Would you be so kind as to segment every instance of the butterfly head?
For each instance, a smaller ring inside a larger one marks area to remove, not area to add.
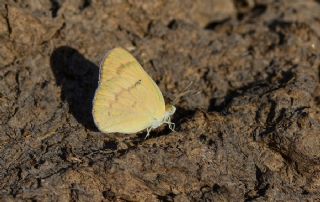
[[[165,117],[170,117],[171,116],[175,113],[176,109],[176,107],[172,105],[166,105],[165,108]]]
[[[173,105],[166,105],[165,112],[165,113],[162,119],[159,120],[155,119],[151,126],[152,129],[156,128],[160,126],[164,123],[171,124],[171,116],[175,113],[176,109]]]

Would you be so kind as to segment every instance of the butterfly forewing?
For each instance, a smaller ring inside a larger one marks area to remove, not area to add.
[[[154,120],[163,118],[165,111],[165,103],[161,92],[158,87],[148,74],[143,69],[134,57],[128,52],[121,48],[115,48],[109,52],[107,56],[100,66],[100,75],[99,86],[96,92],[93,105],[93,116],[96,124],[101,132],[111,132],[134,133],[138,132],[150,126]]]

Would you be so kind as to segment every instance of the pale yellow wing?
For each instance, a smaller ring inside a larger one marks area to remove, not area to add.
[[[135,133],[151,126],[154,121],[160,120],[164,117],[165,109],[165,105],[163,96],[160,90],[156,84],[131,54],[122,48],[115,48],[109,52],[100,67],[100,74],[99,83],[93,103],[93,117],[96,124],[100,131],[108,133],[112,132],[129,133]]]

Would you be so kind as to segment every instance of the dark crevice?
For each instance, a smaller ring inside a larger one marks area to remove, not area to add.
[[[229,194],[227,189],[223,186],[221,186],[217,184],[213,184],[213,186],[209,186],[207,185],[200,188],[201,195],[200,199],[202,200],[200,201],[211,201],[212,198],[216,198],[218,196],[228,195]]]
[[[256,179],[257,183],[255,187],[255,189],[256,193],[252,196],[252,195],[249,196],[247,192],[245,195],[245,201],[248,202],[253,201],[258,198],[263,197],[265,196],[268,189],[270,185],[266,182],[264,178],[264,174],[257,165],[256,167],[255,165],[256,171]]]
[[[267,190],[269,186],[269,184],[265,182],[264,177],[264,175],[258,166],[256,166],[256,178],[258,183],[257,186],[258,190],[257,195],[258,193],[259,197],[261,197],[265,196]]]
[[[203,144],[205,144],[207,141],[207,136],[203,134],[202,133],[199,137],[199,141]]]
[[[270,104],[271,104],[270,108],[266,121],[268,125],[271,124],[272,124],[276,114],[276,109],[277,103],[275,101],[271,100],[270,99]]]
[[[60,153],[58,155],[62,160],[67,161],[68,156],[70,152],[69,148],[63,147],[62,149],[61,147]]]
[[[104,198],[110,200],[110,201],[114,201],[115,199],[115,193],[110,190],[105,190],[107,191],[103,191],[102,194]]]
[[[185,28],[189,29],[187,28],[194,25],[190,24],[187,22],[183,20],[180,19],[176,20],[178,19],[174,19],[172,20],[167,24],[167,28],[171,29],[172,30],[176,30],[180,28]]]
[[[218,27],[221,26],[226,23],[231,19],[229,18],[228,18],[221,20],[217,21],[213,21],[208,23],[204,28],[204,29],[209,30],[214,30]]]
[[[159,196],[157,197],[160,201],[165,202],[173,202],[174,201],[174,197],[177,196],[173,193],[169,193],[163,196]]]
[[[103,147],[104,149],[117,150],[118,146],[117,142],[115,141],[107,141],[109,142],[104,142],[104,146]]]
[[[275,131],[277,125],[285,116],[285,109],[281,109],[280,111],[280,115],[276,118],[276,111],[277,103],[275,101],[271,100],[270,101],[271,105],[270,108],[266,121],[266,129],[259,134],[260,137],[264,137],[271,133]]]
[[[282,77],[279,82],[281,84],[287,84],[290,80],[294,78],[295,75],[292,71],[292,69],[296,67],[296,65],[289,70],[285,72],[282,72]]]
[[[63,167],[58,169],[54,172],[49,173],[49,174],[42,177],[40,178],[44,180],[49,178],[53,176],[53,175],[60,174],[67,172],[71,167],[72,169],[72,166],[70,165],[65,166],[67,167]]]
[[[244,19],[245,15],[244,13],[237,13],[237,17],[236,15],[238,21],[242,21]]]
[[[233,1],[236,8],[242,10],[246,10],[250,8],[251,7],[250,3],[251,5],[250,1],[246,0],[235,0]]]
[[[267,9],[267,5],[263,4],[256,3],[252,1],[244,0],[234,0],[234,3],[237,10],[237,19],[240,21],[244,19],[255,19],[265,13]]]
[[[285,44],[286,42],[285,35],[284,34],[280,32],[275,32],[278,34],[279,40],[278,44],[276,44],[280,46]]]
[[[228,92],[224,99],[224,100],[221,104],[217,105],[216,102],[216,98],[212,98],[210,101],[210,103],[208,109],[209,112],[214,112],[212,111],[219,112],[224,112],[226,108],[231,102],[234,98],[240,95],[240,93],[236,91],[231,91],[229,92]]]
[[[276,19],[270,22],[268,26],[271,31],[276,31],[280,28],[287,28],[291,27],[293,23],[292,22]]]
[[[84,0],[82,5],[81,5],[79,9],[81,10],[81,11],[85,9],[91,5],[91,0]]]
[[[169,29],[176,30],[178,27],[178,21],[174,19],[170,21],[167,26]]]
[[[218,191],[222,188],[217,184],[214,184],[212,187],[212,191],[215,192],[220,192]]]
[[[52,18],[58,17],[57,16],[58,10],[59,10],[61,6],[60,4],[60,0],[53,0],[49,1],[51,2],[51,7],[50,11],[51,9],[51,14]]]
[[[72,202],[80,201],[79,200],[79,192],[75,184],[76,183],[72,183],[71,185],[70,192],[70,197]]]
[[[9,15],[9,11],[7,3],[5,6],[6,12],[6,17],[5,18],[8,30],[9,34],[9,36],[10,36],[12,32],[12,28],[10,24]]]
[[[263,4],[258,4],[254,6],[251,11],[251,16],[249,17],[254,18],[255,18],[260,16],[266,12],[267,6]]]
[[[279,40],[278,44],[276,45],[280,46],[286,43],[286,40],[285,35],[282,30],[283,29],[289,28],[293,23],[291,22],[280,20],[277,19],[270,22],[268,26],[269,29],[277,34],[278,34]]]

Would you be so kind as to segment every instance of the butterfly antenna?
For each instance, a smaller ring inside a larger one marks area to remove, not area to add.
[[[180,98],[186,96],[187,94],[196,95],[200,93],[201,92],[192,92],[194,91],[190,89],[191,85],[192,87],[193,81],[189,81],[191,82],[182,90],[182,92],[177,95],[172,102],[173,104],[174,105],[179,102]]]

